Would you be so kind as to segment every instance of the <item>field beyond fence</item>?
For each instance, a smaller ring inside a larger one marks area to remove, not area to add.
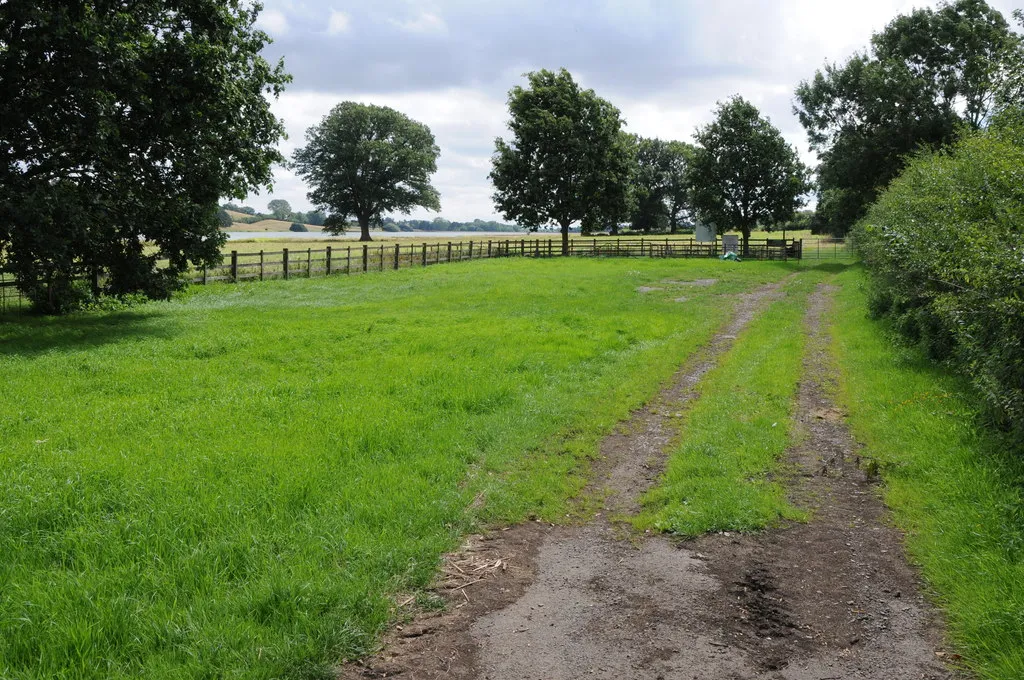
[[[196,269],[188,277],[193,284],[314,277],[341,274],[349,275],[482,259],[517,257],[541,258],[560,257],[562,245],[559,238],[480,240],[458,240],[445,243],[362,243],[353,246],[292,248],[271,251],[241,252],[237,250],[226,251],[221,265]],[[664,238],[577,238],[569,240],[569,256],[583,257],[711,258],[721,256],[725,251],[721,241],[703,242],[692,239]],[[742,259],[765,260],[847,260],[853,258],[852,250],[845,239],[751,239],[745,254],[740,244],[739,254]],[[12,274],[0,270],[0,313],[26,309],[28,302],[16,285]]]

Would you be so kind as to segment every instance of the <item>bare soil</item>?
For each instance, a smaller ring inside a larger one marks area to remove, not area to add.
[[[603,498],[603,509],[584,526],[559,527],[533,522],[472,537],[461,551],[447,557],[436,591],[449,603],[444,613],[421,613],[389,634],[379,655],[338,669],[341,678],[484,678],[495,680],[594,678],[750,678],[835,680],[849,678],[957,678],[945,665],[940,619],[921,596],[918,579],[904,557],[900,534],[888,525],[874,485],[857,467],[856,446],[830,397],[826,334],[821,321],[831,290],[822,286],[812,297],[806,320],[809,343],[797,408],[798,445],[789,453],[794,471],[789,483],[794,501],[812,511],[812,520],[755,535],[719,534],[684,542],[657,535],[636,536],[621,520],[636,510],[638,497],[657,480],[687,403],[698,397],[693,388],[766,301],[779,293],[776,283],[741,298],[732,319],[651,404],[636,412],[603,442],[587,496]]]

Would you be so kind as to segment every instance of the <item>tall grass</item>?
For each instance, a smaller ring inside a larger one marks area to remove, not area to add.
[[[838,277],[843,286],[833,314],[834,345],[841,370],[842,394],[856,438],[865,445],[862,455],[874,460],[885,480],[884,495],[898,525],[905,531],[908,549],[947,615],[951,634],[969,667],[984,679],[1015,680],[1024,677],[1024,500],[1020,494],[1024,477],[1024,453],[986,428],[979,415],[982,401],[963,380],[954,377],[918,352],[897,345],[883,324],[866,320],[867,297],[862,271],[852,270]]]
[[[780,470],[788,444],[805,336],[803,321],[808,295],[824,273],[810,269],[784,288],[785,295],[752,321],[730,349],[696,387],[700,397],[685,416],[679,448],[670,458],[660,484],[643,498],[644,509],[636,524],[690,537],[719,530],[754,531],[783,520],[801,518],[804,514],[787,501],[785,487],[771,476]]]
[[[378,276],[216,286],[194,291],[187,299],[116,313],[92,313],[65,319],[26,319],[0,326],[0,556],[0,677],[43,678],[329,677],[332,662],[366,652],[391,614],[389,594],[426,585],[443,554],[477,521],[512,521],[527,515],[561,518],[601,434],[645,399],[727,317],[731,294],[785,275],[794,265],[679,261],[536,261],[514,260],[395,272]],[[721,278],[715,287],[686,290],[687,304],[673,302],[679,291],[635,292],[662,279]]]

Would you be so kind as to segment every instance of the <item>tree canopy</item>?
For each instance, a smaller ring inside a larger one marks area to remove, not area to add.
[[[807,178],[808,170],[799,159],[796,152],[783,138],[780,133],[752,104],[737,96],[718,106],[714,122],[699,129],[695,136],[697,143],[690,166],[690,182],[693,206],[703,220],[712,223],[721,231],[735,228],[742,232],[745,252],[749,243],[750,233],[759,223],[770,224],[790,219],[795,211],[802,203],[801,198],[810,188]]]
[[[417,206],[440,211],[439,193],[430,183],[440,151],[428,127],[391,108],[344,101],[333,109],[319,124],[306,131],[306,145],[294,153],[294,164],[298,172],[312,187],[307,197],[318,207],[330,211],[331,215],[325,222],[326,231],[342,233],[346,218],[353,215],[359,223],[362,241],[370,241],[370,224],[380,224],[385,213],[393,212],[406,213]]]
[[[1021,101],[1021,87],[1011,87],[1021,51],[1021,39],[1011,31],[1004,17],[982,0],[959,0],[897,17],[881,32],[872,36],[870,51],[855,55],[843,65],[827,65],[797,88],[795,112],[807,131],[812,148],[819,152],[819,211],[836,233],[845,233],[864,212],[877,195],[902,170],[907,155],[921,148],[937,148],[952,141],[960,126],[983,127],[1002,98],[1003,104]]]
[[[268,209],[275,218],[279,220],[288,220],[293,213],[289,202],[282,199],[273,199],[268,204]]]
[[[259,55],[269,37],[253,27],[259,8],[239,1],[203,0],[170,3],[163,0],[139,0],[129,4],[57,0],[10,0],[0,4],[0,250],[21,287],[42,311],[63,312],[85,294],[75,282],[91,273],[108,294],[141,292],[151,297],[167,297],[190,263],[215,263],[224,238],[219,229],[218,202],[222,196],[242,198],[251,190],[271,185],[271,165],[282,159],[276,147],[284,128],[270,111],[266,95],[277,96],[288,79],[281,63],[271,66]]]
[[[683,142],[655,139],[637,138],[634,167],[630,185],[630,221],[633,229],[647,233],[669,229],[673,234],[678,230],[683,215],[689,211],[689,189],[687,179],[687,170],[694,147]]]
[[[626,195],[631,163],[628,141],[621,132],[622,122],[619,110],[590,90],[582,90],[565,68],[557,72],[542,70],[527,74],[528,87],[516,86],[510,91],[508,99],[511,138],[508,142],[498,137],[490,175],[495,190],[494,199],[498,210],[508,219],[527,226],[558,225],[561,229],[564,255],[568,253],[569,226],[575,222],[589,226],[620,221],[626,214]]]

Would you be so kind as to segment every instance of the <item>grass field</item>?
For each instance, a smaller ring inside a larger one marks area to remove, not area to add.
[[[61,319],[26,318],[0,326],[0,369],[5,377],[0,423],[0,638],[0,677],[41,678],[328,677],[336,660],[365,652],[392,614],[391,595],[424,586],[443,552],[476,522],[564,517],[567,499],[582,488],[581,466],[615,422],[646,399],[727,316],[731,294],[797,271],[794,265],[705,261],[552,261],[506,260],[385,273],[378,276],[210,286],[175,302]],[[714,287],[687,290],[688,304],[675,303],[676,291],[636,293],[641,284],[688,277],[721,279]]]
[[[644,499],[644,511],[635,519],[638,528],[654,528],[685,536],[697,536],[714,530],[755,531],[778,523],[782,519],[799,519],[805,515],[787,501],[785,488],[776,475],[790,443],[794,401],[802,370],[801,359],[804,346],[803,318],[808,296],[824,273],[811,270],[783,287],[785,296],[752,321],[720,363],[696,386],[701,396],[685,416],[681,445],[670,458],[662,480]]]
[[[982,679],[1015,680],[1024,676],[1024,452],[987,428],[978,411],[981,401],[967,386],[918,353],[898,346],[882,324],[867,320],[863,273],[854,268],[838,277],[842,286],[833,315],[834,348],[841,368],[842,395],[856,438],[865,444],[860,456],[870,459],[885,481],[885,500],[894,513],[894,521],[906,532],[907,546],[946,613],[953,639],[968,666]]]

